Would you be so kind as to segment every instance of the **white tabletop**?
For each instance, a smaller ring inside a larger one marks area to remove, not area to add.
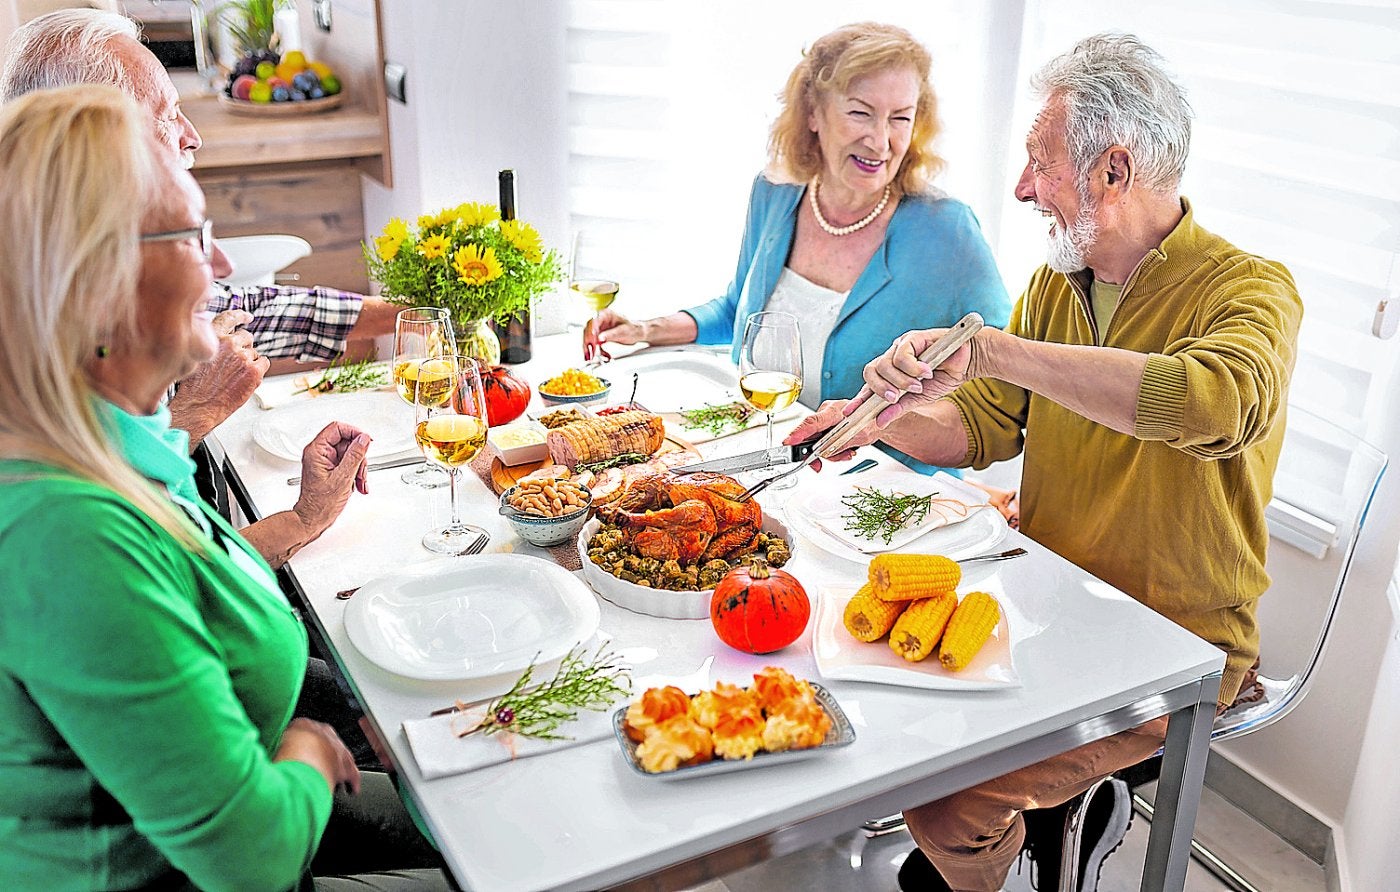
[[[331,530],[296,556],[290,565],[324,634],[423,813],[459,883],[466,890],[588,889],[613,886],[759,838],[764,853],[775,854],[944,794],[1164,713],[1215,700],[1210,681],[1224,666],[1221,652],[1015,531],[998,548],[1025,547],[1030,555],[979,570],[977,585],[1006,601],[1022,621],[1012,634],[1020,687],[995,691],[931,691],[875,684],[823,680],[856,726],[856,743],[805,761],[671,783],[633,774],[612,739],[441,779],[422,779],[400,725],[453,702],[499,693],[512,681],[430,682],[397,677],[366,660],[347,638],[338,591],[361,585],[375,576],[437,558],[418,543],[423,532],[447,518],[447,491],[419,489],[400,483],[398,469],[371,473],[369,496],[355,496]],[[821,680],[811,650],[811,627],[795,645],[762,658],[738,653],[719,642],[707,621],[666,620],[631,613],[601,600],[601,630],[612,637],[611,646],[637,664],[635,672],[741,682],[770,663]],[[291,506],[297,490],[285,482],[298,468],[255,445],[250,431],[261,410],[249,405],[218,429],[217,436],[260,516]],[[469,471],[459,481],[464,518],[491,531],[489,551],[549,556],[520,540],[496,512],[496,497]],[[823,585],[862,581],[864,568],[831,556],[798,537],[789,570],[815,595]],[[1190,757],[1168,745],[1168,760],[1187,766],[1180,813],[1193,822],[1203,760],[1201,730],[1209,727],[1201,709],[1173,727],[1174,740],[1190,741]],[[577,336],[536,339],[534,362],[519,369],[534,384],[574,360]],[[706,458],[762,447],[762,428],[700,446]],[[619,400],[627,398],[628,371],[666,354],[647,353],[607,366]],[[1185,869],[1178,832],[1165,888],[1178,888]],[[782,516],[781,494],[764,506]],[[756,857],[750,852],[726,863],[739,867]],[[797,494],[815,478],[804,471]],[[865,450],[885,464],[892,461],[876,450]],[[1156,875],[1143,888],[1164,888]]]

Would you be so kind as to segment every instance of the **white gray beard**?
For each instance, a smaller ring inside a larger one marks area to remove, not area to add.
[[[1054,227],[1048,237],[1048,251],[1047,264],[1053,271],[1065,274],[1077,272],[1088,267],[1087,254],[1098,238],[1098,227],[1091,215],[1093,209],[1083,205],[1074,222],[1067,228]]]
[[[195,161],[193,150],[182,150],[180,153],[180,162],[183,170],[190,170],[194,167]]]

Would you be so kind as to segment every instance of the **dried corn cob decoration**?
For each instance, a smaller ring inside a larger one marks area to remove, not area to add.
[[[999,603],[990,594],[983,592],[974,592],[965,596],[949,620],[940,648],[940,661],[945,668],[956,672],[965,668],[986,642],[1001,617]]]
[[[957,597],[953,592],[947,592],[934,597],[914,600],[896,621],[890,633],[889,643],[892,650],[910,662],[917,662],[929,657],[942,636],[952,614],[957,606]]]
[[[901,601],[884,601],[874,596],[870,585],[866,584],[860,588],[848,603],[845,609],[843,619],[845,627],[852,636],[863,642],[875,642],[888,633],[908,604]]]
[[[884,601],[904,601],[927,598],[954,591],[961,577],[960,565],[948,558],[938,555],[890,554],[876,555],[869,564],[868,577],[873,593]]]

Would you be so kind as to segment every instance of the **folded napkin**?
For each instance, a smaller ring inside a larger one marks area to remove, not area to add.
[[[986,510],[988,498],[986,494],[943,472],[928,477],[901,473],[894,475],[873,475],[854,479],[839,492],[818,501],[813,505],[812,522],[845,545],[867,554],[897,550],[933,530],[966,520],[978,510]],[[928,513],[921,519],[897,531],[888,543],[882,538],[867,538],[845,528],[847,509],[840,501],[841,497],[854,491],[856,487],[913,495],[934,494]]]
[[[458,738],[457,732],[473,727],[485,714],[485,706],[463,712],[403,722],[403,728],[420,770],[425,778],[431,779],[468,772],[504,762],[559,750],[611,737],[613,706],[602,712],[582,710],[577,719],[561,726],[557,732],[568,739],[544,740],[505,733],[487,734],[481,732]]]

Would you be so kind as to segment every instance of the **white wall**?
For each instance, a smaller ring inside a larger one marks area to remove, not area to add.
[[[367,181],[365,192],[366,239],[374,237],[391,216],[413,219],[424,212],[468,201],[498,202],[497,172],[505,167],[516,170],[518,216],[536,226],[548,247],[567,253],[565,90],[563,34],[565,4],[445,0],[382,3],[385,59],[407,67],[407,105],[389,101],[394,189],[388,190]],[[557,330],[563,326],[557,300],[550,297],[536,314],[537,331]]]

